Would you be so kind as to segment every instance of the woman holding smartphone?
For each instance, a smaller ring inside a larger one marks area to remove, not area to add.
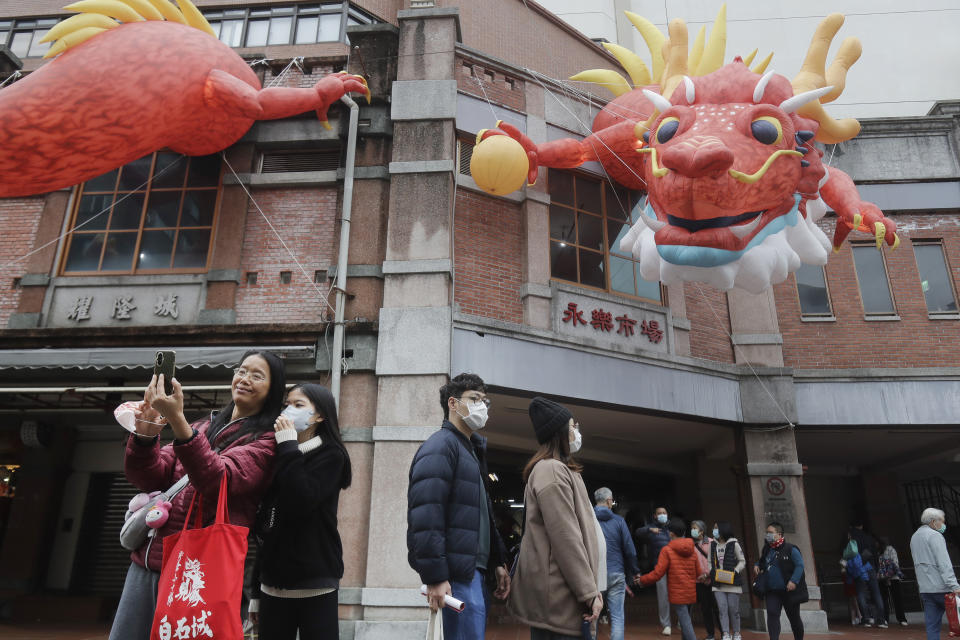
[[[271,640],[295,640],[298,633],[300,640],[334,640],[338,639],[338,586],[344,570],[341,541],[337,527],[337,514],[340,492],[351,484],[351,463],[340,435],[335,401],[328,388],[315,384],[300,384],[288,391],[285,409],[274,424],[277,449],[275,476],[260,509],[255,529],[258,545],[257,565],[254,574],[254,594],[249,607],[251,621],[259,625],[259,637]]]
[[[519,621],[530,626],[531,640],[553,640],[591,636],[590,623],[597,619],[602,608],[602,599],[598,586],[599,574],[607,568],[600,567],[596,517],[581,475],[582,467],[572,456],[582,446],[579,426],[568,409],[543,397],[535,397],[530,404],[529,413],[540,447],[524,468],[523,477],[526,484],[524,493],[525,527],[508,602],[508,609]]]
[[[224,409],[191,424],[184,416],[182,387],[176,380],[172,380],[172,394],[164,393],[165,375],[154,376],[144,395],[144,402],[137,414],[136,428],[127,443],[124,467],[127,479],[143,492],[167,490],[185,475],[189,475],[189,484],[173,498],[167,521],[133,553],[109,640],[148,640],[155,610],[162,559],[162,538],[182,529],[188,508],[197,490],[203,495],[205,513],[213,513],[217,501],[221,476],[227,476],[229,518],[233,524],[247,526],[251,524],[268,483],[273,464],[275,444],[273,425],[283,405],[285,378],[283,363],[276,355],[263,351],[252,351],[245,354],[232,379],[231,400]],[[160,447],[159,435],[169,425],[174,438],[173,443]]]

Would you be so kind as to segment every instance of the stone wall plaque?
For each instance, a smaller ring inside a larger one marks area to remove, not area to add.
[[[789,483],[791,479],[777,476],[765,476],[760,478],[762,485],[764,524],[774,521],[783,525],[784,532],[789,534],[796,533],[796,512]]]

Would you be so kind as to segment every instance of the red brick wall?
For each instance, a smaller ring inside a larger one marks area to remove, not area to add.
[[[952,273],[955,289],[960,282],[960,216],[947,214],[888,215],[897,223],[902,243],[896,251],[884,250],[888,276],[899,321],[865,321],[852,253],[846,242],[839,253],[832,254],[825,271],[835,322],[802,322],[794,276],[774,288],[786,365],[800,369],[884,367],[921,367],[956,366],[960,359],[960,320],[929,320],[910,237],[918,239],[942,239],[948,265]],[[824,218],[822,228],[832,238],[835,217]],[[854,233],[849,238],[855,240],[867,239],[866,234]]]
[[[0,329],[6,328],[10,314],[16,310],[21,291],[13,286],[14,279],[21,277],[26,271],[28,260],[15,261],[23,257],[33,246],[45,199],[41,196],[29,198],[0,199],[0,265]]]
[[[481,195],[471,191],[459,190],[457,194],[454,229],[455,302],[459,304],[461,312],[520,324],[523,318],[520,291],[522,281],[523,247],[522,215],[520,205]]]
[[[338,188],[320,188],[300,189],[284,188],[280,189],[260,189],[252,191],[253,196],[274,227],[309,275],[307,279],[252,203],[248,209],[242,253],[243,282],[236,292],[237,323],[301,323],[320,322],[324,314],[325,305],[312,282],[315,270],[325,269],[335,261],[336,218],[338,213]],[[258,271],[258,284],[250,286],[246,281],[246,273]],[[292,271],[290,284],[280,284],[280,271]],[[315,285],[326,294],[328,285],[325,281]]]
[[[516,77],[491,68],[487,68],[470,60],[458,57],[456,63],[456,77],[459,90],[496,104],[502,105],[518,111],[526,111],[524,82]]]
[[[689,282],[684,285],[686,315],[691,324],[690,337],[691,356],[708,360],[726,363],[734,363],[734,357],[732,345],[729,335],[731,329],[726,293],[706,284]]]

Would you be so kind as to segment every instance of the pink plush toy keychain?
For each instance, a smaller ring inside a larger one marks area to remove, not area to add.
[[[172,503],[168,501],[159,501],[152,506],[145,516],[145,521],[148,527],[158,529],[166,523],[169,517],[169,512],[172,507]]]

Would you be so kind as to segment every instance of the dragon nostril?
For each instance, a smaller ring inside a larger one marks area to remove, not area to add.
[[[723,144],[717,142],[703,145],[684,144],[672,147],[663,151],[661,161],[664,166],[681,174],[692,178],[721,175],[733,164],[734,158],[733,152]]]

